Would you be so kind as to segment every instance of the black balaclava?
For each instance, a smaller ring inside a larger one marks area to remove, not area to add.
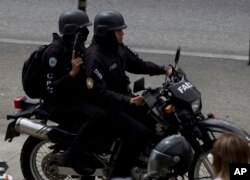
[[[83,46],[85,42],[86,41],[89,34],[89,30],[85,27],[86,28],[81,28],[81,29],[79,28],[74,34],[68,35],[63,35],[63,40],[66,42],[67,46],[73,47],[74,42],[77,34],[79,31],[80,29],[81,31],[81,36],[82,34],[81,40],[82,38],[82,42]]]
[[[86,41],[89,34],[89,31],[86,27],[84,28],[79,29],[82,31],[79,33],[83,36],[81,38],[84,43]]]
[[[102,36],[94,35],[93,41],[97,44],[99,45],[106,51],[113,54],[117,53],[118,46],[119,44],[118,42],[114,31],[109,31],[106,35]]]

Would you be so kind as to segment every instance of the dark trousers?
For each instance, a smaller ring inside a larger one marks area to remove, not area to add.
[[[110,116],[109,118],[106,112],[106,111],[97,106],[90,103],[84,102],[77,102],[79,103],[74,103],[66,105],[59,106],[54,110],[52,114],[54,118],[59,119],[64,122],[60,122],[65,125],[63,126],[76,127],[78,135],[72,143],[69,149],[70,153],[71,154],[77,158],[84,152],[82,151],[92,151],[92,142],[101,137],[103,133],[102,132],[110,121]]]
[[[113,169],[113,172],[112,177],[126,177],[131,176],[130,172],[136,159],[146,146],[149,140],[150,136],[150,130],[145,126],[133,117],[127,113],[123,111],[116,111],[115,113],[115,117],[112,119],[114,120],[113,127],[115,135],[121,138],[123,142],[122,147],[118,156],[117,160]]]

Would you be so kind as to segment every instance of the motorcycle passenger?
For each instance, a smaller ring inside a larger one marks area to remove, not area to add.
[[[123,43],[124,30],[127,26],[124,21],[123,16],[117,11],[112,10],[110,11],[103,11],[96,15],[94,22],[94,34],[91,45],[87,49],[85,56],[86,62],[87,86],[95,103],[105,108],[114,117],[113,128],[117,136],[123,139],[124,143],[117,160],[117,162],[113,170],[113,177],[126,177],[130,176],[130,171],[135,159],[146,145],[150,137],[150,128],[141,123],[149,124],[143,116],[146,112],[141,110],[140,106],[143,104],[143,96],[133,96],[129,87],[129,77],[125,74],[128,72],[139,74],[159,75],[162,74],[171,73],[171,69],[167,71],[166,70],[165,66],[160,66],[150,62],[146,62],[139,58],[137,54]]]
[[[67,125],[81,127],[79,131],[79,135],[63,155],[60,162],[65,166],[71,166],[79,173],[92,173],[93,169],[82,163],[81,159],[86,158],[83,152],[88,151],[88,143],[99,133],[98,129],[107,118],[106,112],[102,109],[91,103],[88,97],[87,92],[85,76],[85,72],[83,68],[84,57],[75,57],[75,53],[73,50],[73,46],[76,34],[78,33],[81,28],[83,32],[82,52],[86,49],[84,45],[89,33],[88,26],[92,25],[87,14],[83,11],[79,10],[70,10],[61,14],[59,20],[59,31],[61,36],[54,33],[54,38],[60,42],[59,45],[51,45],[46,51],[44,55],[43,70],[44,68],[44,80],[43,93],[44,107],[51,115],[52,119],[63,120]]]

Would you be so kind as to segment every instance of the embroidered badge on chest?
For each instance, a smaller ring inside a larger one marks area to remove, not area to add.
[[[86,84],[88,89],[92,89],[93,87],[94,82],[92,78],[87,78],[86,80]]]
[[[49,62],[50,67],[55,67],[57,63],[57,59],[54,57],[50,57]]]

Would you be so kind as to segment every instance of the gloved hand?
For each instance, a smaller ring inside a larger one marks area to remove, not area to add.
[[[165,68],[166,72],[166,74],[169,78],[170,77],[172,76],[174,67],[171,65],[170,65]],[[177,67],[176,66],[175,70],[179,76],[180,74],[181,76],[186,75],[184,71],[181,69],[183,68]]]
[[[169,65],[170,66],[166,66],[165,68],[166,72],[166,74],[169,78],[172,74],[173,72],[173,67]]]
[[[186,75],[186,74],[182,68],[180,67],[176,67],[176,69],[175,69],[177,73],[177,74],[182,76]]]
[[[144,104],[144,100],[143,96],[139,95],[139,96],[132,97],[130,100],[130,105],[133,105],[140,106]]]

